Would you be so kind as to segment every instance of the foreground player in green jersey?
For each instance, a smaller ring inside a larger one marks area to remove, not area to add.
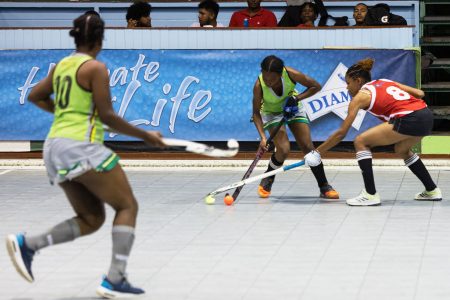
[[[7,237],[6,243],[9,254],[19,274],[30,282],[34,281],[31,266],[35,252],[45,247],[71,241],[79,237],[93,233],[101,227],[105,220],[105,203],[109,204],[116,212],[112,229],[112,259],[109,271],[96,291],[100,296],[108,298],[125,297],[143,294],[144,290],[131,286],[125,275],[127,261],[133,244],[138,205],[125,174],[118,162],[119,158],[115,153],[103,145],[103,123],[118,133],[138,138],[153,146],[165,147],[159,132],[142,130],[131,125],[114,112],[111,101],[108,72],[106,66],[95,59],[101,50],[104,31],[104,22],[96,15],[83,15],[75,19],[70,35],[75,39],[76,51],[71,55],[62,59],[44,80],[38,83],[29,94],[29,100],[40,108],[54,114],[54,120],[44,146],[43,154],[46,168],[51,183],[57,183],[64,191],[75,212],[75,216],[58,224],[46,232],[36,235],[12,234]]]

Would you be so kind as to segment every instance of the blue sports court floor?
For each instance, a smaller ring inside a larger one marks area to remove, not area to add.
[[[423,190],[421,185],[407,167],[375,167],[376,182],[383,204],[377,207],[348,207],[344,199],[358,195],[362,187],[362,178],[358,167],[326,167],[329,182],[341,193],[341,200],[325,201],[318,198],[318,190],[311,172],[302,168],[278,175],[270,199],[259,199],[256,194],[256,184],[244,187],[238,204],[230,207],[223,205],[220,194],[216,199],[216,205],[204,205],[203,196],[216,188],[239,180],[247,168],[125,168],[140,204],[137,234],[128,269],[130,281],[146,290],[147,295],[140,299],[255,300],[372,299],[419,300],[450,299],[450,167],[433,167],[430,172],[444,194],[443,202],[418,202],[413,200],[414,194]],[[110,234],[113,210],[107,209],[108,218],[103,228],[94,234],[71,243],[44,249],[36,256],[33,267],[36,282],[29,284],[19,277],[9,260],[4,246],[0,247],[0,300],[79,300],[96,299],[95,290],[109,265],[111,246]],[[61,189],[49,185],[43,168],[11,168],[3,165],[0,169],[0,236],[21,231],[31,233],[40,232],[73,215]],[[254,173],[258,174],[264,171],[259,167]]]

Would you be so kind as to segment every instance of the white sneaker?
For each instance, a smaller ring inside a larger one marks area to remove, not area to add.
[[[420,201],[438,201],[442,200],[442,194],[440,189],[436,187],[434,190],[430,191],[426,191],[426,190],[421,193],[416,194],[414,199]]]
[[[351,206],[369,206],[380,205],[381,203],[379,194],[377,193],[374,195],[368,194],[365,189],[363,189],[360,194],[356,197],[346,200],[346,203]]]

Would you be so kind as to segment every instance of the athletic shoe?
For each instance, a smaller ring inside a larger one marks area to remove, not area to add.
[[[31,269],[31,265],[35,252],[26,246],[24,236],[23,234],[19,234],[15,235],[12,234],[7,236],[6,240],[6,244],[7,250],[12,261],[16,269],[21,276],[28,281],[33,283],[34,279]]]
[[[271,192],[271,188],[273,184],[275,178],[273,177],[268,177],[262,179],[259,186],[258,187],[258,193],[261,198],[267,198],[270,196]]]
[[[381,203],[379,194],[377,192],[374,196],[368,193],[363,189],[360,194],[356,197],[346,200],[346,203],[351,206],[369,206],[380,205]]]
[[[330,185],[328,184],[320,188],[320,196],[321,198],[330,199],[339,199],[339,193]]]
[[[440,189],[436,187],[434,190],[430,191],[426,191],[426,190],[421,193],[416,194],[414,199],[420,201],[438,201],[442,200],[442,194]]]
[[[96,293],[101,297],[109,299],[124,298],[131,298],[143,295],[145,291],[139,288],[133,286],[129,283],[125,277],[123,278],[121,282],[114,284],[105,276],[100,286],[97,288]]]

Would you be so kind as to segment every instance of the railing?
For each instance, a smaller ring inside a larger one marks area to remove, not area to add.
[[[289,28],[253,29],[238,29],[222,28],[214,29],[172,28],[130,29],[107,28],[105,34],[104,49],[111,49],[311,49],[334,48],[349,48],[400,49],[409,48],[415,46],[412,33],[415,28],[411,26],[401,27],[335,27],[331,29],[318,27],[301,29]],[[69,28],[10,28],[8,29],[0,29],[0,49],[73,49],[73,39],[68,35]]]

